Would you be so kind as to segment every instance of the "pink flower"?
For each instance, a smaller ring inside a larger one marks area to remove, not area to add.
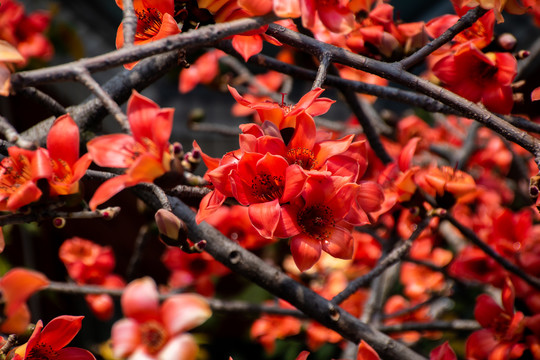
[[[116,322],[112,329],[112,341],[113,353],[116,358],[145,359],[161,359],[182,360],[195,359],[198,349],[193,336],[184,332],[205,322],[211,315],[211,311],[207,302],[200,295],[187,293],[171,296],[160,305],[158,295],[157,286],[152,278],[146,277],[133,281],[127,286],[121,299],[122,308],[126,317]]]

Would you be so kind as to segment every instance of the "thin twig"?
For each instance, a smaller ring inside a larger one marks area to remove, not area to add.
[[[36,144],[23,138],[5,117],[0,116],[0,133],[5,137],[7,141],[21,148],[28,149],[32,149],[30,150],[36,149]]]
[[[422,108],[430,112],[438,112],[448,114],[461,114],[448,106],[423,94],[419,94],[389,86],[382,86],[356,81],[344,79],[338,76],[328,74],[325,80],[324,85],[332,86],[339,89],[350,88],[356,92],[396,101]],[[313,81],[318,72],[286,63],[265,55],[259,54],[251,57],[248,62],[298,78]],[[232,48],[229,41],[222,41],[218,44],[220,49],[232,55],[237,55]],[[289,92],[284,89],[285,93]]]
[[[429,224],[431,217],[425,217],[416,227],[416,228],[409,238],[398,246],[375,266],[369,273],[350,282],[344,290],[334,297],[331,301],[334,304],[339,304],[341,303],[353,294],[359,289],[381,274],[387,268],[401,260],[408,252],[413,242]]]
[[[126,277],[127,281],[134,280],[135,272],[144,252],[144,247],[146,242],[148,230],[148,226],[144,225],[139,228],[139,229],[134,245],[133,251],[126,269]]]
[[[277,306],[250,303],[242,301],[233,301],[210,298],[206,298],[213,311],[220,312],[240,313],[244,315],[249,314],[255,316],[265,314],[288,316],[293,316],[299,318],[305,318],[304,314],[298,310],[282,308]],[[44,290],[52,291],[70,294],[88,295],[101,294],[105,294],[116,297],[121,297],[125,289],[113,289],[101,286],[93,285],[80,285],[80,284],[51,281]],[[160,293],[158,298],[162,301],[179,294],[178,292],[171,292],[167,293]]]
[[[447,213],[445,214],[441,214],[441,218],[448,221],[457,228],[460,232],[489,256],[492,258],[504,268],[510,272],[516,275],[533,287],[540,290],[540,279],[529,275],[520,268],[506,259],[498,253],[490,246],[479,238],[474,231],[465,226],[459,222],[453,217]]]
[[[432,41],[423,46],[423,47],[411,55],[398,62],[403,69],[408,69],[416,65],[425,59],[429,55],[454,38],[458,34],[471,26],[488,11],[479,6],[470,10],[453,25],[440,36]]]
[[[325,81],[330,63],[331,65],[332,56],[330,52],[323,52],[319,57],[320,64],[319,65],[315,79],[312,86],[312,89],[319,88],[321,88]]]
[[[429,322],[413,323],[403,323],[392,325],[380,325],[376,328],[385,333],[391,333],[407,331],[464,331],[469,332],[478,330],[482,328],[475,320],[463,320],[441,321],[436,321],[430,320]]]
[[[79,67],[77,70],[77,74],[76,79],[78,80],[91,90],[97,98],[101,100],[103,104],[107,109],[115,118],[119,123],[126,134],[131,134],[131,130],[128,121],[127,117],[122,111],[119,106],[99,84],[90,74],[85,68]]]
[[[133,0],[122,0],[123,14],[123,19],[122,21],[124,42],[123,46],[128,47],[133,46],[136,32],[137,24],[138,20],[134,9]]]

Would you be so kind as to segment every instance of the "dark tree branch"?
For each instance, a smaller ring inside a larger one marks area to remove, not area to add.
[[[136,32],[137,24],[138,20],[134,9],[133,0],[122,0],[123,14],[122,26],[123,26],[124,47],[128,47],[133,46]]]
[[[341,334],[344,338],[357,343],[362,339],[369,343],[378,353],[381,357],[391,359],[401,359],[406,358],[411,360],[424,358],[407,347],[368,326],[340,308],[334,305],[311,290],[303,286],[280,271],[230,240],[205,222],[197,225],[195,221],[195,215],[190,208],[177,199],[171,198],[173,212],[188,225],[190,239],[195,242],[205,239],[207,243],[205,250],[215,258],[236,273],[242,275],[278,297],[283,299],[297,308],[309,317],[317,321],[323,325]],[[151,206],[158,206],[150,196],[144,199]]]
[[[369,72],[416,90],[453,108],[467,117],[475,120],[487,126],[509,140],[514,142],[533,154],[540,161],[540,144],[539,140],[509,124],[501,118],[482,108],[478,105],[430,82],[403,70],[399,64],[386,63],[355,54],[341,48],[318,41],[275,24],[270,24],[267,33],[284,43],[311,54],[318,54],[322,50],[332,51],[333,61],[338,63]]]
[[[120,65],[137,61],[155,55],[170,52],[174,50],[187,50],[207,46],[225,37],[255,29],[276,20],[275,16],[245,18],[229,22],[205,26],[198,29],[170,36],[163,39],[140,45],[120,49],[94,57],[47,68],[21,72],[13,74],[11,79],[12,87],[17,89],[36,84],[64,80],[73,80],[78,74],[78,68],[85,68],[91,73],[108,69]]]

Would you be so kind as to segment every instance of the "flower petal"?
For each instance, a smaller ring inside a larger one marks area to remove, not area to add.
[[[47,148],[52,159],[61,159],[65,161],[72,167],[79,158],[79,130],[77,125],[68,113],[56,119],[48,133],[47,138]]]
[[[124,358],[133,353],[141,341],[138,323],[134,320],[129,318],[124,318],[114,323],[111,332],[111,337],[113,353],[115,358]]]
[[[94,211],[98,206],[104,203],[110,199],[115,195],[121,191],[126,188],[126,184],[129,180],[129,177],[126,175],[120,175],[106,181],[96,190],[91,199],[89,203],[90,209]]]
[[[78,333],[82,326],[83,316],[78,316],[62,315],[51,320],[43,329],[41,333],[40,343],[49,345],[54,351],[58,351],[67,345]]]
[[[272,238],[277,227],[280,217],[280,210],[279,199],[272,200],[274,201],[255,204],[251,204],[248,209],[249,216],[252,224],[259,233],[262,236],[266,238]]]
[[[232,43],[233,47],[243,58],[247,62],[251,56],[258,54],[262,50],[263,46],[263,42],[261,36],[256,34],[257,35],[250,35],[246,36],[242,35],[233,35]]]
[[[157,360],[168,360],[172,359],[179,360],[195,360],[198,352],[198,346],[194,338],[191,334],[182,334],[182,335],[175,337],[169,341],[157,356]]]
[[[297,235],[292,237],[290,246],[293,259],[296,265],[300,271],[305,271],[312,267],[319,259],[321,254],[322,246],[320,241],[313,238],[303,233]]]
[[[121,298],[122,308],[125,316],[133,318],[140,322],[143,322],[155,319],[159,317],[159,298],[156,284],[152,278],[148,277],[138,279],[134,280],[127,285]]]
[[[182,333],[200,325],[206,321],[213,314],[208,303],[202,296],[195,294],[181,294],[172,296],[164,301],[161,308],[161,316],[164,324],[168,332],[173,335]]]
[[[98,165],[104,167],[124,168],[127,167],[128,163],[127,159],[131,157],[133,153],[125,150],[133,148],[135,141],[133,137],[126,134],[112,134],[110,135],[105,135],[94,138],[87,143],[87,147],[88,151],[91,155],[93,161]]]
[[[57,360],[95,360],[95,358],[92,353],[91,353],[87,350],[79,348],[72,347],[68,347],[60,350],[57,353]]]

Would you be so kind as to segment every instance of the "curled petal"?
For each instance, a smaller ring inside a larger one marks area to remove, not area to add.
[[[126,188],[126,184],[130,178],[126,175],[120,175],[106,181],[97,189],[89,203],[90,209],[94,211],[98,206],[104,203],[121,191]]]
[[[49,284],[49,280],[41,273],[36,271],[19,268],[14,268],[6,273],[0,280],[0,287],[2,291],[2,296],[6,306],[4,312],[7,316],[11,316],[21,305],[23,305],[30,296],[37,291],[44,288]]]
[[[57,360],[95,360],[95,359],[94,355],[87,350],[79,348],[72,347],[68,347],[60,350],[57,353]]]
[[[336,226],[336,227],[329,229],[330,233],[329,238],[323,241],[322,250],[335,257],[342,259],[351,259],[354,252],[354,243],[353,238],[351,232],[343,228]]]

